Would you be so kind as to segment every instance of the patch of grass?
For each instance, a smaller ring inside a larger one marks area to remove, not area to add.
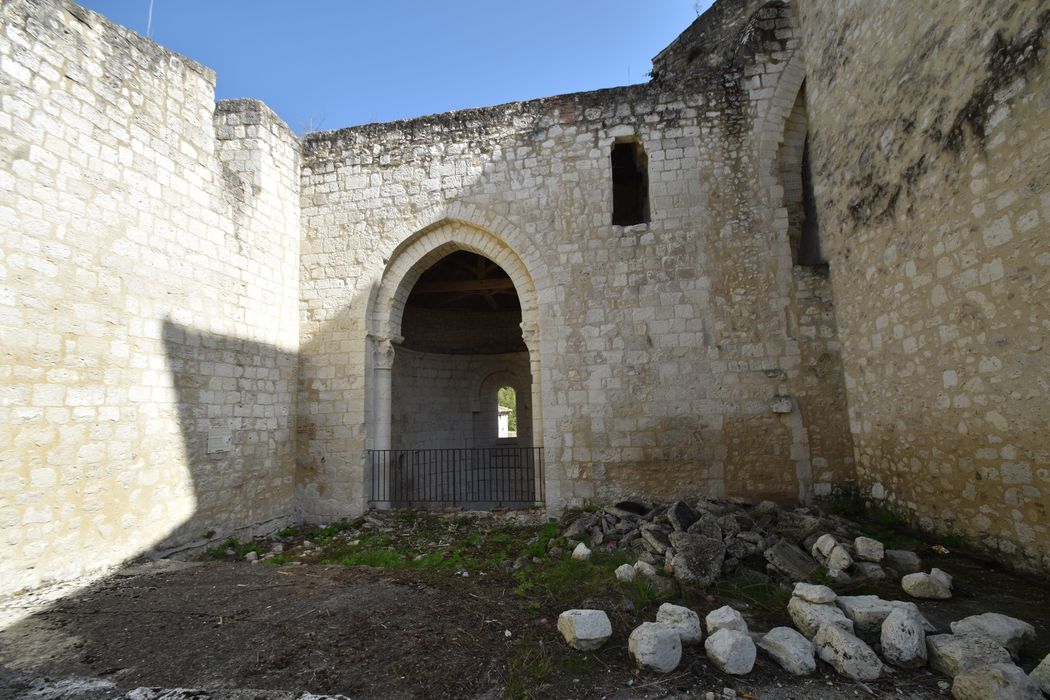
[[[310,538],[321,542],[329,540],[345,532],[355,530],[363,524],[363,520],[359,519],[352,522],[345,519],[343,519],[327,526],[314,528],[309,534]]]
[[[284,528],[277,532],[277,536],[283,538],[287,538],[296,537],[301,534],[299,528],[296,526],[290,526]]]
[[[286,557],[282,555],[276,555],[276,556],[263,560],[264,563],[277,566],[285,565],[289,562]]]
[[[515,645],[507,667],[506,698],[530,698],[548,695],[544,691],[553,683],[559,679],[570,679],[581,678],[591,675],[598,663],[596,654],[590,653],[583,653],[564,647],[552,648],[532,640],[520,639]]]
[[[722,597],[746,602],[752,610],[771,615],[783,615],[791,596],[791,592],[774,583],[760,583],[750,582],[738,577],[730,577],[717,581],[714,585],[714,590]]]

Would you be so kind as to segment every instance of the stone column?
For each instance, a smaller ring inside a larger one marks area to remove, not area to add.
[[[543,448],[543,410],[541,384],[540,347],[540,335],[538,325],[534,323],[523,322],[521,326],[523,340],[529,352],[531,381],[531,413],[532,425],[530,447]],[[549,492],[552,481],[546,474],[547,468],[545,464],[543,470],[537,468],[534,478],[537,500],[543,491],[543,486],[547,485],[546,494],[548,502],[550,498]]]
[[[375,345],[373,350],[374,368],[374,400],[373,404],[374,416],[373,449],[378,450],[391,450],[391,428],[392,370],[395,354],[395,348],[391,339],[375,339]]]

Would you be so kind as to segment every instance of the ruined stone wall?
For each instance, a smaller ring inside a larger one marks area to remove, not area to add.
[[[1050,569],[1050,453],[1047,446],[1050,366],[1045,358],[1050,324],[1050,187],[1050,60],[1047,56],[1050,4],[1044,0],[905,3],[884,4],[853,0],[833,3],[799,0],[818,209],[829,253],[861,488],[867,497],[927,529],[968,540],[1022,567]]]
[[[146,550],[203,542],[255,524],[277,523],[291,514],[294,441],[290,433],[296,376],[298,257],[298,140],[258,102],[215,105],[213,73],[69,2],[10,0],[0,8],[0,224],[0,542],[0,593],[111,566]],[[209,432],[231,436],[230,452],[207,454]]]
[[[547,497],[551,509],[636,492],[656,498],[734,493],[794,500],[830,491],[852,478],[852,450],[844,424],[823,418],[822,407],[843,405],[836,344],[829,296],[811,281],[797,291],[787,239],[788,216],[777,174],[777,150],[802,77],[797,65],[782,96],[777,91],[795,48],[790,13],[776,3],[743,28],[734,17],[732,36],[722,38],[733,61],[713,69],[702,60],[692,77],[311,135],[304,144],[302,278],[301,504],[319,519],[365,507],[361,474],[374,423],[373,352],[386,330],[374,324],[377,291],[391,275],[404,274],[397,256],[414,245],[483,246],[519,261],[536,287],[537,308],[522,315],[525,326],[535,323],[533,361],[540,389],[538,434],[548,452]],[[628,227],[612,226],[611,147],[617,139],[638,139],[647,153],[651,222]],[[800,340],[800,323],[816,334]]]
[[[426,353],[403,349],[398,351],[393,373],[393,449],[472,448],[496,446],[496,408],[495,395],[502,382],[517,386],[520,410],[521,444],[527,446],[531,413],[528,409],[530,382],[528,353],[477,355]]]

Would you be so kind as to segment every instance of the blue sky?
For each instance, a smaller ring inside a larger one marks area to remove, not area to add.
[[[332,129],[375,121],[387,121],[446,111],[646,81],[651,58],[696,19],[695,0],[343,0],[153,0],[152,39],[217,71],[217,99],[248,97],[263,100],[295,130]],[[145,35],[150,0],[77,0],[83,5]]]

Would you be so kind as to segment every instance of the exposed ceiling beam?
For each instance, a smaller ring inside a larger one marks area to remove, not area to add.
[[[503,290],[514,290],[513,282],[508,278],[495,278],[491,279],[446,281],[429,282],[416,285],[413,289],[413,293],[427,294],[440,293],[473,292],[491,292]]]

